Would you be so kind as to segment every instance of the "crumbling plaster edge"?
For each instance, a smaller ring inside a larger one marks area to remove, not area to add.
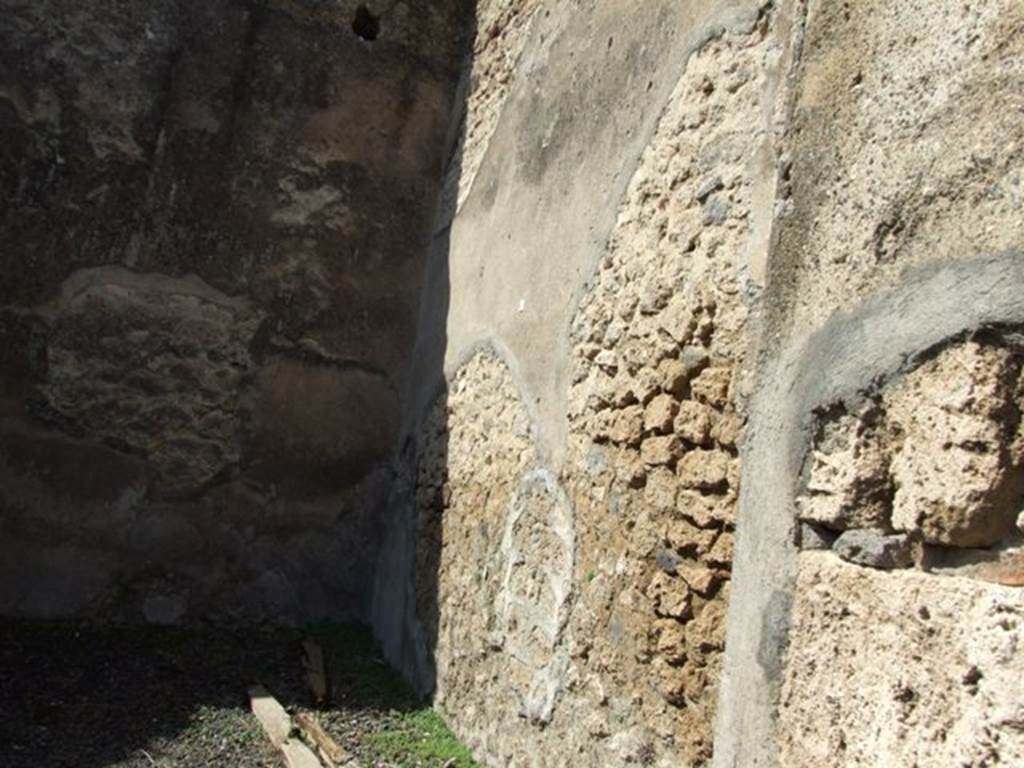
[[[797,567],[794,503],[800,467],[814,424],[814,411],[831,403],[855,401],[872,383],[901,374],[913,366],[917,357],[935,346],[967,332],[989,326],[1024,322],[1024,251],[1011,251],[956,260],[938,260],[906,269],[896,288],[868,299],[852,311],[836,313],[815,332],[785,345],[777,356],[762,360],[750,409],[750,419],[742,453],[744,471],[739,503],[732,597],[729,610],[725,660],[715,732],[715,767],[777,766],[775,727]]]
[[[566,304],[570,309],[561,325],[552,355],[557,364],[569,364],[572,350],[571,330],[581,302],[593,287],[633,180],[664,116],[671,107],[672,96],[686,75],[691,60],[708,45],[728,34],[751,34],[766,15],[786,11],[785,20],[789,19],[791,0],[736,0],[724,8],[709,13],[699,26],[684,36],[685,45],[669,54],[675,61],[663,81],[655,85],[650,97],[657,104],[636,132],[636,151],[625,157],[615,178],[616,183],[605,195],[615,203],[604,223],[591,235],[588,249],[590,253],[577,279],[567,292]],[[505,357],[537,428],[537,448],[544,462],[559,471],[565,458],[568,436],[568,418],[565,414],[569,388],[567,379],[556,393],[562,415],[561,423],[549,424],[537,404],[541,400],[528,385],[523,370],[498,332],[493,321],[487,317],[480,324],[481,333],[471,340],[446,349],[445,380],[482,346],[488,344],[505,351]],[[488,147],[464,203],[447,226],[436,226],[435,240],[446,241],[457,229],[456,223],[461,216],[473,216],[481,180],[496,162],[493,143]],[[507,108],[522,101],[521,90],[528,85],[527,79],[517,77],[507,100],[494,135],[499,137]],[[542,25],[532,22],[529,36],[519,61],[521,65],[528,61],[532,51],[539,46]],[[432,401],[432,397],[418,401],[413,419],[417,421]],[[433,391],[442,384],[422,382],[421,386]],[[772,173],[777,176],[779,168],[772,168]]]

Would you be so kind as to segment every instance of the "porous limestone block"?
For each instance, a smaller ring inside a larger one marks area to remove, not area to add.
[[[930,575],[913,570],[881,571],[853,566],[826,552],[801,553],[779,709],[779,764],[791,768],[945,768],[949,766],[1024,765],[1024,659],[1019,650],[1024,640],[1024,591],[962,578]]]

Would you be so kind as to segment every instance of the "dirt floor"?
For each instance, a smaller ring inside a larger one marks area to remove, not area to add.
[[[467,750],[453,738],[436,713],[416,697],[381,659],[366,629],[351,627],[322,627],[303,634],[287,630],[231,632],[152,628],[104,628],[3,621],[0,625],[0,767],[7,768],[280,768],[282,763],[248,709],[247,688],[261,682],[290,712],[314,711],[324,729],[365,768],[471,768],[474,764]],[[317,709],[303,681],[302,640],[311,636],[323,647],[331,686],[331,701]]]

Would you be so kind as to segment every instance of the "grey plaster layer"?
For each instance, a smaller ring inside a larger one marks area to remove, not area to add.
[[[449,376],[484,339],[508,350],[539,420],[540,450],[558,466],[564,447],[569,352],[568,327],[572,314],[604,251],[627,185],[655,129],[656,123],[690,56],[706,42],[726,30],[750,30],[767,4],[760,0],[730,0],[714,3],[649,0],[632,4],[627,14],[619,2],[594,1],[554,5],[540,14],[532,26],[509,97],[470,194],[451,227],[440,236],[451,248],[434,260],[428,285],[441,297],[445,274],[451,287],[450,306],[428,295],[424,327],[444,330],[442,336],[421,340],[423,353],[444,348],[444,367]],[[427,402],[438,383],[421,379],[420,404]]]
[[[523,396],[522,402],[536,425],[541,456],[557,466],[565,443],[569,355],[569,322],[605,249],[627,186],[691,54],[726,30],[750,30],[767,4],[759,0],[731,0],[714,4],[644,0],[626,16],[618,2],[592,0],[577,7],[565,4],[545,10],[530,31],[512,89],[468,198],[452,222],[451,207],[442,206],[426,271],[414,357],[415,374],[410,377],[403,432],[412,446],[425,414],[456,370],[477,351],[489,347],[505,361]],[[429,687],[432,662],[415,633],[413,583],[415,524],[407,478],[399,456],[399,475],[392,491],[388,532],[376,569],[372,621],[388,658],[424,687]]]
[[[726,651],[715,743],[715,766],[776,766],[775,717],[788,631],[796,562],[794,501],[799,470],[809,441],[815,410],[841,401],[851,405],[871,387],[912,367],[916,358],[935,346],[973,329],[1024,321],[1024,256],[1018,251],[953,261],[939,261],[906,270],[897,288],[868,300],[854,310],[832,316],[816,333],[793,342],[760,364],[759,385],[752,400],[745,453]]]

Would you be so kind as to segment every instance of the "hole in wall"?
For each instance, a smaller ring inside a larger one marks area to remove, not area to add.
[[[372,42],[378,38],[380,31],[380,17],[375,15],[369,10],[365,4],[360,4],[356,10],[352,25],[353,32],[360,38],[365,41]]]

